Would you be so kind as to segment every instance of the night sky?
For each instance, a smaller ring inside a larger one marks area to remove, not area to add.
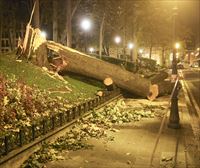
[[[177,21],[181,24],[185,25],[191,29],[192,30],[193,38],[197,44],[200,40],[200,0],[156,0],[151,0],[155,2],[155,3],[160,2],[164,3],[163,4],[162,8],[167,8],[165,9],[171,10],[171,9],[175,3],[177,3],[178,9],[178,14]],[[30,17],[30,11],[32,7],[30,2],[33,2],[30,0],[0,0],[1,1],[8,4],[9,5],[3,6],[3,8],[7,8],[10,5],[14,3],[19,3],[18,8],[18,18],[22,18],[20,19],[24,22],[27,22],[29,17]],[[51,0],[49,0],[49,3],[51,3]],[[40,0],[41,2],[43,1],[41,0]],[[63,4],[64,2],[64,0],[63,0]],[[83,1],[85,0],[81,0]]]

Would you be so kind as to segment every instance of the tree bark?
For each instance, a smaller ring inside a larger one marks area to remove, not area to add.
[[[82,0],[78,0],[75,6],[72,11],[71,15],[71,19],[72,19],[81,1]]]
[[[0,52],[2,52],[2,16],[0,12]]]
[[[149,59],[151,59],[153,46],[151,43],[149,55]]]
[[[131,93],[144,97],[148,97],[146,96],[149,95],[149,90],[151,85],[150,81],[128,71],[124,70],[118,66],[104,61],[99,60],[77,51],[63,46],[57,43],[52,42],[48,41],[47,46],[50,49],[56,51],[54,52],[59,52],[59,55],[67,62],[67,66],[64,71],[68,71],[94,78],[100,80],[104,81],[103,80],[108,77],[112,78],[113,82],[119,87],[128,91]]]
[[[165,61],[166,63],[165,56],[165,48],[163,46],[162,50],[161,61],[161,65],[164,66],[165,66]]]
[[[138,44],[137,39],[135,32],[133,36],[134,42],[133,54],[133,58],[132,59],[134,63],[137,63],[138,55],[138,46],[137,42]]]
[[[72,14],[71,9],[71,4],[72,6],[71,1],[72,0],[66,0],[67,4],[66,2],[67,7],[67,11],[66,22],[66,28],[67,42],[67,46],[70,47],[71,47],[72,39],[72,32],[71,17],[72,19],[71,14]]]
[[[58,18],[58,4],[57,0],[53,0],[53,41],[58,42],[58,20],[57,22]]]
[[[39,0],[35,0],[35,5],[34,18],[33,16],[34,20],[34,26],[35,28],[39,28],[40,26],[40,17],[39,4]]]
[[[168,73],[164,71],[159,72],[157,75],[156,75],[151,78],[151,82],[152,84],[156,84],[161,82],[165,80],[167,77],[168,79]]]
[[[103,33],[104,29],[104,25],[105,17],[105,12],[103,15],[102,21],[100,27],[99,41],[99,55],[101,60],[102,55],[102,51],[103,41],[103,37],[104,31]]]

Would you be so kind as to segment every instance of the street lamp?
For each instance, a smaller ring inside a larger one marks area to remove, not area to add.
[[[91,28],[91,21],[88,19],[83,19],[81,22],[81,28],[85,31],[89,31]]]
[[[90,47],[89,50],[90,53],[93,53],[94,52],[94,48],[92,47]]]
[[[120,36],[116,36],[114,40],[117,45],[117,58],[119,58],[119,53],[118,48],[121,41],[121,37]]]
[[[139,53],[141,57],[143,53],[143,49],[139,49]]]
[[[84,33],[85,37],[85,52],[87,52],[87,34],[86,34],[91,28],[91,21],[90,20],[86,18],[87,19],[83,19],[81,22],[81,28],[84,30],[85,34]]]
[[[46,39],[47,35],[45,31],[41,31],[40,33],[41,37],[44,37],[42,38]]]
[[[171,103],[170,114],[169,118],[168,127],[171,128],[175,129],[180,128],[180,122],[179,124],[180,119],[179,117],[178,100],[178,93],[180,89],[180,83],[177,79],[177,66],[176,51],[180,48],[180,44],[178,43],[174,43],[176,39],[176,19],[178,7],[177,9],[176,5],[173,9],[173,44],[176,44],[173,47],[173,54],[172,67],[172,71],[171,82],[174,83],[174,87],[171,99]]]
[[[132,50],[134,46],[134,44],[133,43],[129,43],[128,46],[129,49]]]
[[[175,44],[175,48],[178,49],[180,48],[180,43],[176,42]]]

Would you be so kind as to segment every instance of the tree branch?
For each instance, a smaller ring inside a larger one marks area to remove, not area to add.
[[[71,19],[72,19],[77,9],[77,8],[79,5],[81,1],[82,0],[78,0],[75,6],[72,11],[71,15]]]

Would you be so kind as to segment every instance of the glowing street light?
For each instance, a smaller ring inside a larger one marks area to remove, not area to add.
[[[178,49],[180,48],[180,43],[176,42],[178,43],[175,43],[175,48]]]
[[[133,43],[129,43],[128,46],[129,49],[133,49],[134,45]]]
[[[128,47],[130,50],[130,57],[132,60],[133,54],[133,50],[134,44],[132,43],[128,43]],[[127,55],[126,57],[126,63],[127,61]]]
[[[41,31],[40,33],[41,37],[44,37],[42,38],[46,39],[47,35],[45,31]]]
[[[119,44],[121,41],[121,37],[120,36],[116,36],[115,39],[114,39],[117,44]]]
[[[91,21],[88,19],[83,19],[81,22],[81,28],[85,31],[89,31],[91,28]]]
[[[121,41],[121,37],[120,36],[116,36],[114,40],[117,45],[117,59],[119,56],[119,50],[118,52],[119,48],[118,50],[119,44]]]
[[[197,51],[200,51],[200,48],[197,48]]]
[[[90,53],[93,53],[94,52],[94,48],[92,47],[90,47],[89,50]]]
[[[143,49],[139,49],[139,53],[142,54],[143,53]]]
[[[85,35],[85,52],[87,52],[87,33],[86,32],[88,32],[91,28],[91,21],[88,19],[86,18],[82,20],[81,23],[81,28],[85,31],[84,37]]]

